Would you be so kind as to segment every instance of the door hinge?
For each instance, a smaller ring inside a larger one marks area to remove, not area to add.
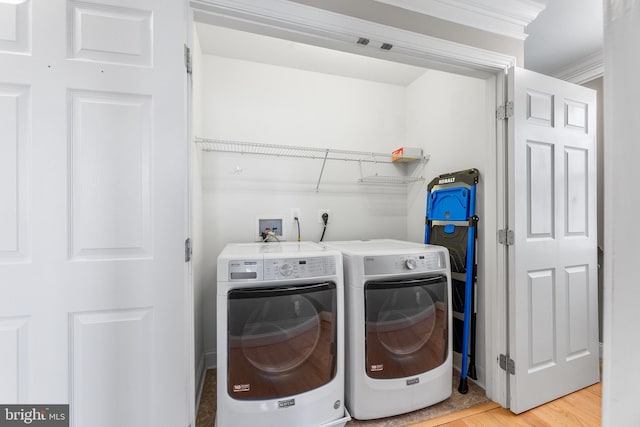
[[[191,75],[192,73],[192,57],[190,48],[185,44],[184,47],[184,61],[186,69],[187,74]]]
[[[510,101],[503,105],[499,106],[496,111],[496,116],[498,120],[504,120],[509,118],[513,116],[513,103],[514,102]]]
[[[514,233],[513,230],[505,229],[500,229],[502,230],[498,230],[498,240],[499,244],[506,245],[506,246],[513,245],[515,241]]]
[[[192,253],[192,245],[190,237],[185,240],[185,262],[189,262],[191,261]]]
[[[503,354],[499,354],[499,364],[500,368],[508,373],[508,374],[515,375],[515,362],[509,357]]]

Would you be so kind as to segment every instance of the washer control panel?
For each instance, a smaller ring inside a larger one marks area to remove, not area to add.
[[[263,260],[233,260],[229,262],[229,280],[232,281],[261,280],[263,275]]]
[[[446,260],[444,251],[430,252],[416,254],[397,255],[367,256],[364,257],[364,271],[365,275],[391,274],[398,273],[425,272],[444,269],[446,268]]]
[[[279,258],[259,260],[235,260],[229,261],[229,281],[235,281],[268,280],[280,280],[328,276],[336,275],[336,258],[331,256],[321,257]]]

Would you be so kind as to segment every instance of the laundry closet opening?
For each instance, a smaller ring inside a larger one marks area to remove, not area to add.
[[[330,213],[324,241],[388,238],[422,243],[424,236],[426,189],[431,178],[444,173],[473,168],[480,170],[477,210],[479,216],[477,318],[477,383],[485,388],[487,380],[485,291],[488,271],[495,276],[495,267],[486,265],[484,212],[489,212],[495,225],[496,134],[495,123],[496,77],[472,77],[375,58],[368,51],[381,48],[364,44],[360,55],[198,22],[194,23],[192,116],[193,120],[192,199],[193,244],[201,256],[194,260],[196,386],[203,381],[205,369],[216,368],[216,343],[216,259],[226,244],[258,241],[258,218],[282,218],[280,240],[319,241],[323,233],[322,212]],[[421,149],[425,159],[399,164],[376,161],[375,154],[360,161],[311,159],[285,155],[251,154],[203,150],[203,139],[212,143],[233,141],[260,146],[286,146],[301,150],[313,148],[387,154],[402,146]],[[490,197],[485,197],[484,174],[491,175]],[[459,353],[453,365],[459,370]]]

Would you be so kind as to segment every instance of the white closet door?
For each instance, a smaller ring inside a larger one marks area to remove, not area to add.
[[[509,325],[510,353],[515,365],[515,375],[510,375],[511,410],[519,413],[599,381],[599,363],[597,289],[596,152],[596,93],[592,90],[522,69],[510,69],[509,74],[509,99],[513,101],[513,116],[509,120],[509,219],[516,240],[509,250]]]
[[[185,4],[179,1],[131,0],[0,0],[0,231],[0,402],[39,404],[69,403],[72,425],[97,427],[188,426],[187,365],[184,256],[186,159],[183,46],[185,38]]]

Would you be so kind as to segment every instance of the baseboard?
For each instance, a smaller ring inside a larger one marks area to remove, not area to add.
[[[205,355],[203,352],[199,360],[197,369],[195,374],[197,382],[196,383],[196,414],[199,407],[204,385],[207,370],[205,366]]]
[[[217,353],[214,349],[214,351],[207,352],[205,353],[206,361],[206,369],[215,369],[217,365]]]
[[[483,367],[476,365],[476,368],[477,380],[470,379],[475,382],[474,383],[480,387],[484,390],[486,390],[486,373]]]

